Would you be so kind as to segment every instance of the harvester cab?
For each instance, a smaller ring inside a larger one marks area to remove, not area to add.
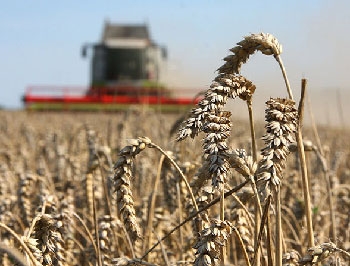
[[[157,92],[158,89],[163,87],[163,74],[166,58],[166,48],[158,45],[151,40],[147,25],[131,25],[113,24],[106,22],[100,43],[83,45],[82,50],[82,55],[86,57],[88,48],[92,48],[91,79],[91,84],[89,94],[103,93],[119,95],[128,94],[142,93],[141,87],[144,93],[148,90],[150,94]]]

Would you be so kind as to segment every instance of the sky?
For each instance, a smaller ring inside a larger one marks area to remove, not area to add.
[[[21,98],[28,85],[87,86],[90,79],[90,59],[81,57],[81,48],[84,43],[94,43],[100,40],[104,23],[107,19],[112,23],[148,23],[152,39],[158,44],[167,46],[168,52],[168,84],[175,86],[207,88],[216,74],[215,70],[223,64],[222,58],[230,54],[229,50],[246,35],[262,32],[273,34],[283,46],[282,58],[295,95],[300,94],[300,78],[307,78],[310,95],[328,94],[331,90],[332,97],[346,107],[349,94],[350,44],[350,2],[346,0],[266,1],[255,0],[245,1],[219,0],[185,0],[181,1],[159,0],[141,0],[69,1],[65,0],[57,1],[32,0],[24,1],[15,0],[9,1],[0,0],[1,7],[0,14],[0,74],[1,88],[0,106],[7,108],[22,108]],[[242,73],[257,85],[257,100],[266,96],[287,96],[282,76],[277,63],[270,57],[257,53],[242,67]],[[330,101],[321,99],[321,106]]]

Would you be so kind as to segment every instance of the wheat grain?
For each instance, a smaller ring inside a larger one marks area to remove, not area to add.
[[[331,242],[327,242],[329,243],[323,243],[319,245],[312,247],[308,248],[308,253],[299,260],[299,264],[302,265],[314,265],[324,260],[336,251],[336,247],[337,248],[335,244]]]
[[[297,266],[299,265],[300,255],[297,251],[293,250],[283,254],[283,262],[282,260],[283,266]]]
[[[258,34],[252,34],[248,36],[244,37],[242,41],[238,42],[236,46],[229,50],[234,54],[228,56],[223,59],[227,62],[218,69],[221,73],[226,73],[231,74],[236,73],[240,73],[241,66],[248,60],[250,55],[254,54],[256,51],[260,51],[266,55],[272,55],[276,56],[282,54],[282,47],[279,43],[277,39],[271,34],[260,33]]]
[[[33,233],[33,238],[37,239],[37,243],[36,247],[40,250],[41,254],[41,260],[40,260],[43,265],[55,265],[59,266],[64,265],[65,258],[64,253],[64,242],[60,233],[58,230],[60,226],[60,223],[50,215],[46,214],[40,214],[36,222]]]
[[[211,175],[212,181],[212,186],[220,188],[225,184],[228,168],[227,155],[228,147],[226,141],[227,138],[230,134],[231,125],[230,120],[231,112],[222,112],[217,115],[212,114],[207,117],[207,122],[204,126],[203,130],[206,134],[203,145],[204,152],[207,156],[206,159],[209,163],[209,167],[208,170]]]
[[[245,150],[243,149],[237,149],[235,150],[231,150],[227,153],[229,158],[228,161],[231,167],[233,168],[245,178],[248,179],[252,176],[254,176],[257,169],[257,164],[253,161],[253,157],[247,155]]]
[[[133,163],[133,158],[150,144],[152,142],[147,138],[139,138],[130,140],[131,145],[126,146],[121,150],[119,154],[120,156],[114,167],[115,171],[114,176],[114,184],[115,190],[117,194],[117,204],[120,212],[123,218],[123,221],[132,241],[141,240],[142,237],[140,228],[137,221],[133,198],[131,188],[132,169]]]
[[[99,242],[100,240],[99,246],[101,251],[102,261],[102,265],[105,266],[110,265],[111,255],[111,241],[110,241],[112,237],[113,223],[112,224],[113,218],[110,216],[104,216],[99,218],[99,227],[98,225],[99,230]]]
[[[184,122],[182,127],[179,131],[177,136],[177,140],[179,141],[183,140],[189,136],[193,138],[199,134],[203,129],[204,125],[206,122],[208,115],[213,114],[217,114],[221,112],[227,101],[230,98],[234,99],[238,96],[244,97],[244,98],[253,93],[256,87],[249,81],[241,75],[227,74],[219,74],[215,79],[205,94],[205,97],[199,102],[198,107],[193,109],[189,118]]]
[[[199,234],[199,238],[197,242],[194,247],[197,250],[196,254],[197,256],[194,262],[194,266],[201,266],[218,265],[221,258],[220,255],[220,248],[226,244],[227,240],[232,232],[231,225],[228,221],[221,221],[213,218],[209,227],[202,230]]]
[[[285,166],[285,162],[288,154],[289,154],[289,145],[295,141],[292,134],[296,132],[297,117],[297,113],[294,105],[294,101],[280,98],[270,99],[267,103],[266,116],[265,114],[266,124],[266,133],[263,138],[266,146],[261,152],[263,158],[259,163],[257,173],[257,177],[273,185],[278,185],[282,176],[282,170]]]
[[[22,215],[23,222],[28,226],[32,218],[33,204],[34,191],[36,180],[37,182],[36,176],[29,173],[24,176],[21,179],[20,186],[19,184],[18,198],[20,202],[19,206],[21,207],[22,211],[21,213]]]

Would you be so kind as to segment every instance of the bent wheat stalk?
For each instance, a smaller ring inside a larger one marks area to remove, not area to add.
[[[27,263],[25,259],[21,253],[16,249],[8,246],[3,243],[0,242],[0,253],[5,253],[9,255],[16,263],[16,265],[21,266],[27,266]]]
[[[21,237],[20,237],[10,228],[4,224],[0,222],[0,227],[4,228],[7,231],[20,243],[21,247],[25,250],[26,254],[27,254],[34,265],[37,266],[41,265],[34,256],[33,254],[28,247],[24,242]]]
[[[281,69],[282,73],[287,89],[288,94],[290,99],[293,100],[293,96],[287,76],[286,72],[281,56],[282,50],[282,46],[274,36],[268,33],[261,33],[257,34],[252,34],[247,36],[234,47],[230,51],[234,53],[223,59],[227,62],[217,70],[222,73],[240,73],[241,66],[248,60],[249,56],[253,54],[257,51],[261,51],[265,55],[273,55],[279,65]]]
[[[155,144],[151,142],[150,141],[149,146],[150,148],[154,148],[161,152],[173,165],[176,169],[180,175],[185,184],[187,189],[189,193],[194,207],[197,212],[198,210],[198,206],[195,199],[192,189],[189,184],[186,177],[178,165],[168,153],[165,152],[162,148]]]
[[[221,195],[213,200],[208,204],[197,211],[188,216],[186,219],[176,226],[166,234],[146,252],[145,253],[140,259],[141,261],[151,252],[163,241],[168,238],[171,234],[177,230],[185,224],[190,221],[194,218],[199,214],[203,212],[219,202],[220,202],[221,198]],[[243,188],[243,187],[249,183],[249,180],[247,180],[228,191],[223,194],[225,198],[238,191]]]

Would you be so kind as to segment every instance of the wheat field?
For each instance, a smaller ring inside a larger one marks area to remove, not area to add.
[[[234,47],[198,106],[181,114],[165,114],[142,107],[115,113],[74,113],[16,112],[0,111],[0,265],[198,265],[350,265],[350,130],[302,124],[306,85],[304,80],[299,104],[294,101],[293,94],[300,94],[300,88],[291,90],[281,57],[282,49],[276,38],[268,34],[253,34],[246,37]],[[240,68],[255,51],[273,56],[280,66],[286,85],[286,98],[266,98],[265,121],[255,121],[253,107],[255,85],[240,74]],[[225,105],[229,101],[245,101],[248,121],[237,119]]]

